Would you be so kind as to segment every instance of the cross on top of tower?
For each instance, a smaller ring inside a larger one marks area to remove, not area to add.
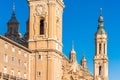
[[[15,10],[15,5],[14,0],[13,0],[12,9],[13,13]]]
[[[100,8],[100,14],[102,17],[102,8]]]

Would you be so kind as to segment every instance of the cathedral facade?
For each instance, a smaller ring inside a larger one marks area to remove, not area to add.
[[[8,26],[8,30],[5,35],[5,36],[0,35],[0,80],[108,80],[108,67],[107,46],[107,35],[104,29],[104,20],[102,14],[102,8],[100,11],[100,15],[98,21],[98,28],[96,33],[95,34],[95,45],[94,66],[94,74],[93,74],[88,70],[87,65],[87,61],[84,55],[81,61],[81,65],[80,63],[79,65],[76,59],[76,53],[74,49],[74,45],[72,45],[72,49],[70,53],[70,57],[69,59],[63,54],[62,49],[63,46],[62,41],[62,17],[63,13],[64,3],[62,0],[27,0],[29,5],[29,18],[26,23],[26,32],[23,38],[18,30],[19,28],[19,23],[15,15],[14,8],[14,4],[13,6],[13,10],[12,15],[10,19],[7,24]]]

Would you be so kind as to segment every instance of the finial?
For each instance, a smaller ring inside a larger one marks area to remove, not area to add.
[[[82,53],[82,60],[87,60],[85,58],[84,51]]]
[[[71,53],[76,53],[74,49],[74,41],[72,41],[72,48]]]
[[[15,5],[14,0],[13,1],[12,7],[13,13],[15,10]]]
[[[72,41],[72,51],[74,48],[74,41]]]
[[[84,53],[84,51],[82,51],[82,57],[85,58]]]
[[[102,15],[102,8],[100,8],[100,15]]]

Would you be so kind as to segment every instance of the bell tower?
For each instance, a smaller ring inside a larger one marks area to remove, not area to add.
[[[55,0],[57,1],[53,0],[28,0],[30,12],[29,25],[29,34],[28,45],[29,49],[33,50],[38,49],[50,49],[57,50],[61,52],[62,52],[62,16],[64,5],[62,1],[63,0]],[[38,44],[40,45],[36,45],[36,43]]]
[[[108,63],[107,48],[107,35],[104,29],[104,20],[102,14],[102,7],[100,10],[100,15],[98,21],[99,25],[98,23],[98,29],[95,37],[95,41],[96,47],[95,45],[96,49],[96,52],[94,58],[94,80],[108,80]]]
[[[62,16],[63,12],[64,4],[62,0],[27,0],[29,5],[29,10],[30,14],[29,19],[29,26],[27,26],[27,29],[29,29],[27,33],[29,33],[28,36],[28,48],[33,51],[32,56],[31,54],[31,59],[30,78],[32,80],[61,80],[62,78]]]

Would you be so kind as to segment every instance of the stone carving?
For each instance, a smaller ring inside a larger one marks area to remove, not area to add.
[[[45,13],[45,7],[42,5],[37,5],[36,8],[36,15],[46,14]]]

